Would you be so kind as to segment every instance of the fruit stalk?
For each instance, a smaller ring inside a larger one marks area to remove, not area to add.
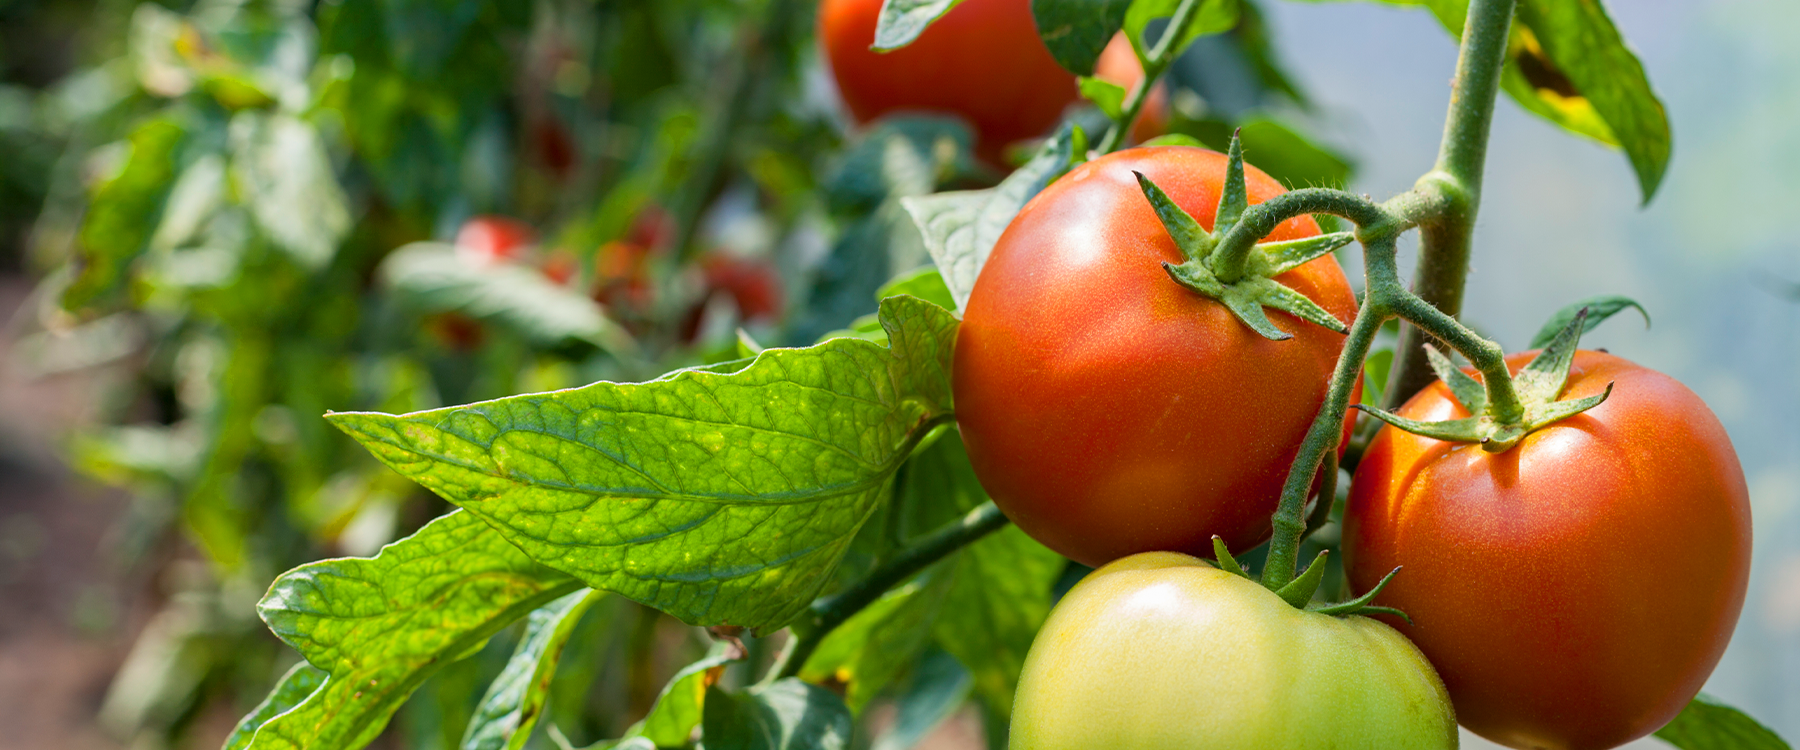
[[[1449,316],[1458,316],[1463,299],[1492,117],[1505,59],[1515,0],[1471,0],[1465,21],[1445,129],[1435,169],[1419,182],[1437,182],[1448,188],[1449,203],[1421,226],[1421,245],[1412,290],[1422,299]],[[1427,335],[1416,326],[1403,326],[1395,364],[1386,390],[1389,409],[1398,405],[1435,379],[1424,352]]]

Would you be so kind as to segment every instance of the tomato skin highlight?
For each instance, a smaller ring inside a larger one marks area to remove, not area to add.
[[[1366,591],[1397,564],[1405,566],[1376,602],[1408,613],[1417,625],[1389,621],[1418,645],[1440,671],[1465,728],[1511,747],[1580,750],[1615,747],[1653,732],[1673,718],[1703,685],[1728,643],[1746,595],[1751,547],[1750,509],[1741,466],[1722,426],[1698,396],[1670,377],[1603,352],[1579,351],[1562,399],[1592,396],[1616,384],[1606,403],[1534,432],[1508,452],[1496,454],[1383,428],[1360,461],[1347,505],[1343,544],[1347,572],[1356,591]],[[1411,399],[1398,413],[1416,421],[1467,417],[1439,381]],[[1529,352],[1507,358],[1515,372],[1532,358]]]
[[[1128,554],[1161,549],[1211,556],[1211,536],[1220,535],[1233,550],[1248,550],[1270,535],[1270,521],[1289,467],[1321,403],[1343,342],[1342,335],[1273,310],[1270,317],[1294,339],[1267,341],[1233,317],[1223,305],[1174,283],[1161,264],[1183,259],[1139,188],[1132,172],[1146,174],[1203,226],[1211,228],[1227,157],[1198,147],[1153,147],[1121,151],[1081,165],[1030,201],[999,239],[970,295],[956,345],[952,377],[958,422],[977,476],[999,507],[1028,534],[1066,556],[1095,567]],[[1334,259],[1324,256],[1278,277],[1347,323],[1356,314],[1352,291]],[[1253,204],[1284,192],[1277,181],[1247,167],[1248,193]],[[1309,216],[1280,224],[1270,239],[1296,239],[1319,233]]]
[[[965,0],[928,27],[911,45],[884,54],[871,50],[882,0],[823,0],[819,10],[819,39],[844,102],[857,123],[866,123],[893,111],[950,112],[966,118],[976,131],[978,153],[994,162],[1007,144],[1044,134],[1058,121],[1064,109],[1079,98],[1075,77],[1057,64],[1039,38],[1028,0]]]
[[[1391,628],[1367,617],[1335,617],[1293,608],[1258,584],[1177,553],[1149,552],[1118,560],[1085,577],[1056,605],[1028,653],[1014,701],[1010,750],[1217,750],[1336,748],[1340,750],[1438,750],[1457,747],[1455,721],[1443,686],[1420,652]]]
[[[535,229],[529,225],[510,217],[494,215],[481,215],[470,218],[458,230],[454,243],[459,253],[477,262],[486,263],[522,260],[538,239]]]

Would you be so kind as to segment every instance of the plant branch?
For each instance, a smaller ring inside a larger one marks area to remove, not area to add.
[[[1273,533],[1262,575],[1262,584],[1271,590],[1279,590],[1295,578],[1298,552],[1307,530],[1305,504],[1312,483],[1326,455],[1335,452],[1354,385],[1380,325],[1391,315],[1377,294],[1370,294],[1351,327],[1333,374],[1327,396],[1312,424],[1291,467],[1275,514],[1272,518]],[[1391,259],[1393,238],[1365,244],[1365,257],[1377,257],[1387,245],[1386,255]],[[1332,499],[1321,497],[1320,503],[1330,503]]]
[[[1114,119],[1113,123],[1097,148],[1098,153],[1110,153],[1123,146],[1127,135],[1138,118],[1154,87],[1179,54],[1178,44],[1188,28],[1199,16],[1198,9],[1204,0],[1182,0],[1155,46],[1151,50],[1147,59],[1141,61],[1144,74],[1136,87],[1128,94],[1119,117]]]
[[[810,625],[794,639],[771,670],[769,680],[797,675],[807,659],[829,633],[879,598],[891,588],[952,553],[1003,527],[1009,521],[990,500],[957,520],[930,532],[845,590],[815,602],[810,609]]]
[[[1515,0],[1471,0],[1465,21],[1450,104],[1436,168],[1419,181],[1443,187],[1452,201],[1432,222],[1422,224],[1420,253],[1414,277],[1414,294],[1452,318],[1459,314],[1465,290],[1474,224],[1477,212],[1494,107],[1506,54]],[[1423,352],[1424,332],[1408,325],[1402,331],[1387,395],[1388,406],[1397,405],[1431,382],[1433,377]]]

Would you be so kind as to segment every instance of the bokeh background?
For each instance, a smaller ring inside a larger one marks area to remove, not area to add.
[[[1792,737],[1800,737],[1800,377],[1800,176],[1800,6],[1788,0],[1615,0],[1608,7],[1669,109],[1675,154],[1660,193],[1645,207],[1623,156],[1560,131],[1503,99],[1498,106],[1465,319],[1510,348],[1522,347],[1550,310],[1594,294],[1628,294],[1651,310],[1653,328],[1625,312],[1587,341],[1675,376],[1697,391],[1722,418],[1742,457],[1754,501],[1756,547],[1749,600],[1730,650],[1706,689]],[[282,657],[247,610],[276,568],[324,554],[364,553],[432,513],[429,501],[383,485],[358,463],[314,483],[366,498],[350,509],[283,500],[302,520],[245,537],[280,549],[257,567],[221,574],[213,558],[170,528],[169,506],[107,484],[77,438],[116,418],[124,368],[43,347],[40,281],[55,267],[30,248],[60,221],[56,174],[80,171],[63,160],[96,131],[75,126],[67,111],[107,95],[95,67],[124,54],[136,3],[0,1],[0,138],[0,318],[10,321],[0,339],[0,748],[211,747],[271,681]],[[348,167],[353,201],[368,193],[394,220],[360,223],[341,252],[373,258],[411,240],[448,240],[465,217],[494,209],[524,215],[541,229],[585,225],[584,247],[631,236],[643,202],[663,201],[673,214],[706,218],[705,242],[734,259],[761,260],[788,276],[818,270],[832,240],[859,225],[841,207],[782,202],[824,183],[847,132],[801,22],[791,28],[791,54],[769,64],[789,83],[790,112],[753,112],[736,157],[755,178],[710,187],[703,207],[687,207],[680,192],[647,190],[637,207],[604,200],[640,184],[579,171],[558,176],[556,143],[506,146],[465,96],[436,145],[387,164],[393,173]],[[1283,64],[1315,105],[1308,110],[1211,82],[1204,92],[1214,111],[1262,106],[1354,163],[1353,188],[1380,197],[1406,189],[1435,155],[1456,47],[1426,12],[1367,3],[1261,3]],[[680,78],[711,63],[688,60],[661,81],[653,68],[680,50],[612,52],[614,93],[634,85],[666,93],[643,111],[598,115],[638,127],[567,147],[633,177],[687,100],[702,108],[719,93]],[[582,120],[607,63],[570,67],[554,55],[518,61],[508,77],[482,84],[509,118],[498,131],[535,134],[533,122]],[[508,354],[472,384],[433,380],[442,401],[563,385],[618,373],[557,345]],[[663,362],[706,359],[707,338],[749,319],[750,300],[708,298],[680,268],[656,279],[690,291],[644,317],[671,319]],[[474,17],[470,24],[502,24],[534,51],[557,48],[554,17],[573,29],[597,18],[585,3],[538,3],[535,18]],[[390,343],[387,350],[440,347],[442,320],[420,312],[394,323],[419,337]],[[632,28],[570,34],[568,59],[602,50],[648,33]],[[416,728],[392,747],[438,747],[431,709],[410,708],[395,723]],[[402,35],[406,15],[482,7],[382,2],[390,34]],[[968,716],[933,737],[934,747],[967,747],[981,732]],[[420,368],[489,367],[435,349],[415,360]],[[278,417],[251,424],[261,445],[283,445]],[[1203,44],[1186,65],[1234,65]],[[692,55],[715,55],[732,41],[715,33]],[[830,296],[787,288],[788,305]],[[1682,549],[1643,564],[1683,565]],[[434,39],[422,35],[413,53],[430,58]]]

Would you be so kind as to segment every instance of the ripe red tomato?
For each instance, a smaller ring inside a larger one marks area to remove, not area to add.
[[[1726,647],[1744,600],[1750,559],[1751,525],[1743,470],[1722,426],[1697,396],[1670,377],[1607,354],[1581,350],[1575,358],[1563,398],[1585,398],[1617,384],[1607,402],[1535,432],[1510,450],[1499,454],[1383,428],[1360,462],[1348,502],[1343,542],[1347,573],[1357,590],[1366,591],[1395,566],[1405,565],[1378,601],[1408,613],[1417,625],[1391,620],[1439,668],[1462,725],[1492,740],[1520,748],[1611,748],[1652,732],[1674,717],[1700,688]],[[1415,396],[1398,413],[1415,421],[1467,417],[1440,381]],[[1531,359],[1528,352],[1508,358],[1515,371]]]
[[[483,263],[520,260],[537,241],[536,232],[530,225],[505,216],[483,215],[468,219],[459,229],[454,243],[459,252],[475,261]]]
[[[1287,470],[1323,398],[1344,337],[1274,310],[1269,314],[1293,339],[1267,341],[1233,317],[1223,305],[1176,284],[1160,265],[1183,258],[1140,190],[1132,172],[1145,173],[1203,226],[1211,228],[1227,157],[1198,147],[1156,147],[1121,151],[1081,165],[1033,199],[1005,230],[982,271],[965,310],[954,356],[953,384],[957,418],[977,476],[999,507],[1029,535],[1068,557],[1095,566],[1135,552],[1166,550],[1211,557],[1210,536],[1219,534],[1232,549],[1248,549],[1266,538]],[[1277,278],[1348,323],[1356,312],[1352,291],[1334,259],[1324,256]],[[1284,192],[1279,182],[1250,167],[1245,178],[1252,204]],[[1270,236],[1277,241],[1319,233],[1309,216],[1284,222]]]
[[[1039,38],[1028,0],[965,0],[924,31],[912,45],[885,54],[871,50],[882,0],[823,0],[819,13],[819,38],[843,99],[857,122],[867,122],[890,112],[910,110],[956,113],[969,121],[976,131],[978,152],[992,161],[1009,143],[1044,134],[1057,122],[1065,108],[1079,98],[1074,76],[1057,64]]]

